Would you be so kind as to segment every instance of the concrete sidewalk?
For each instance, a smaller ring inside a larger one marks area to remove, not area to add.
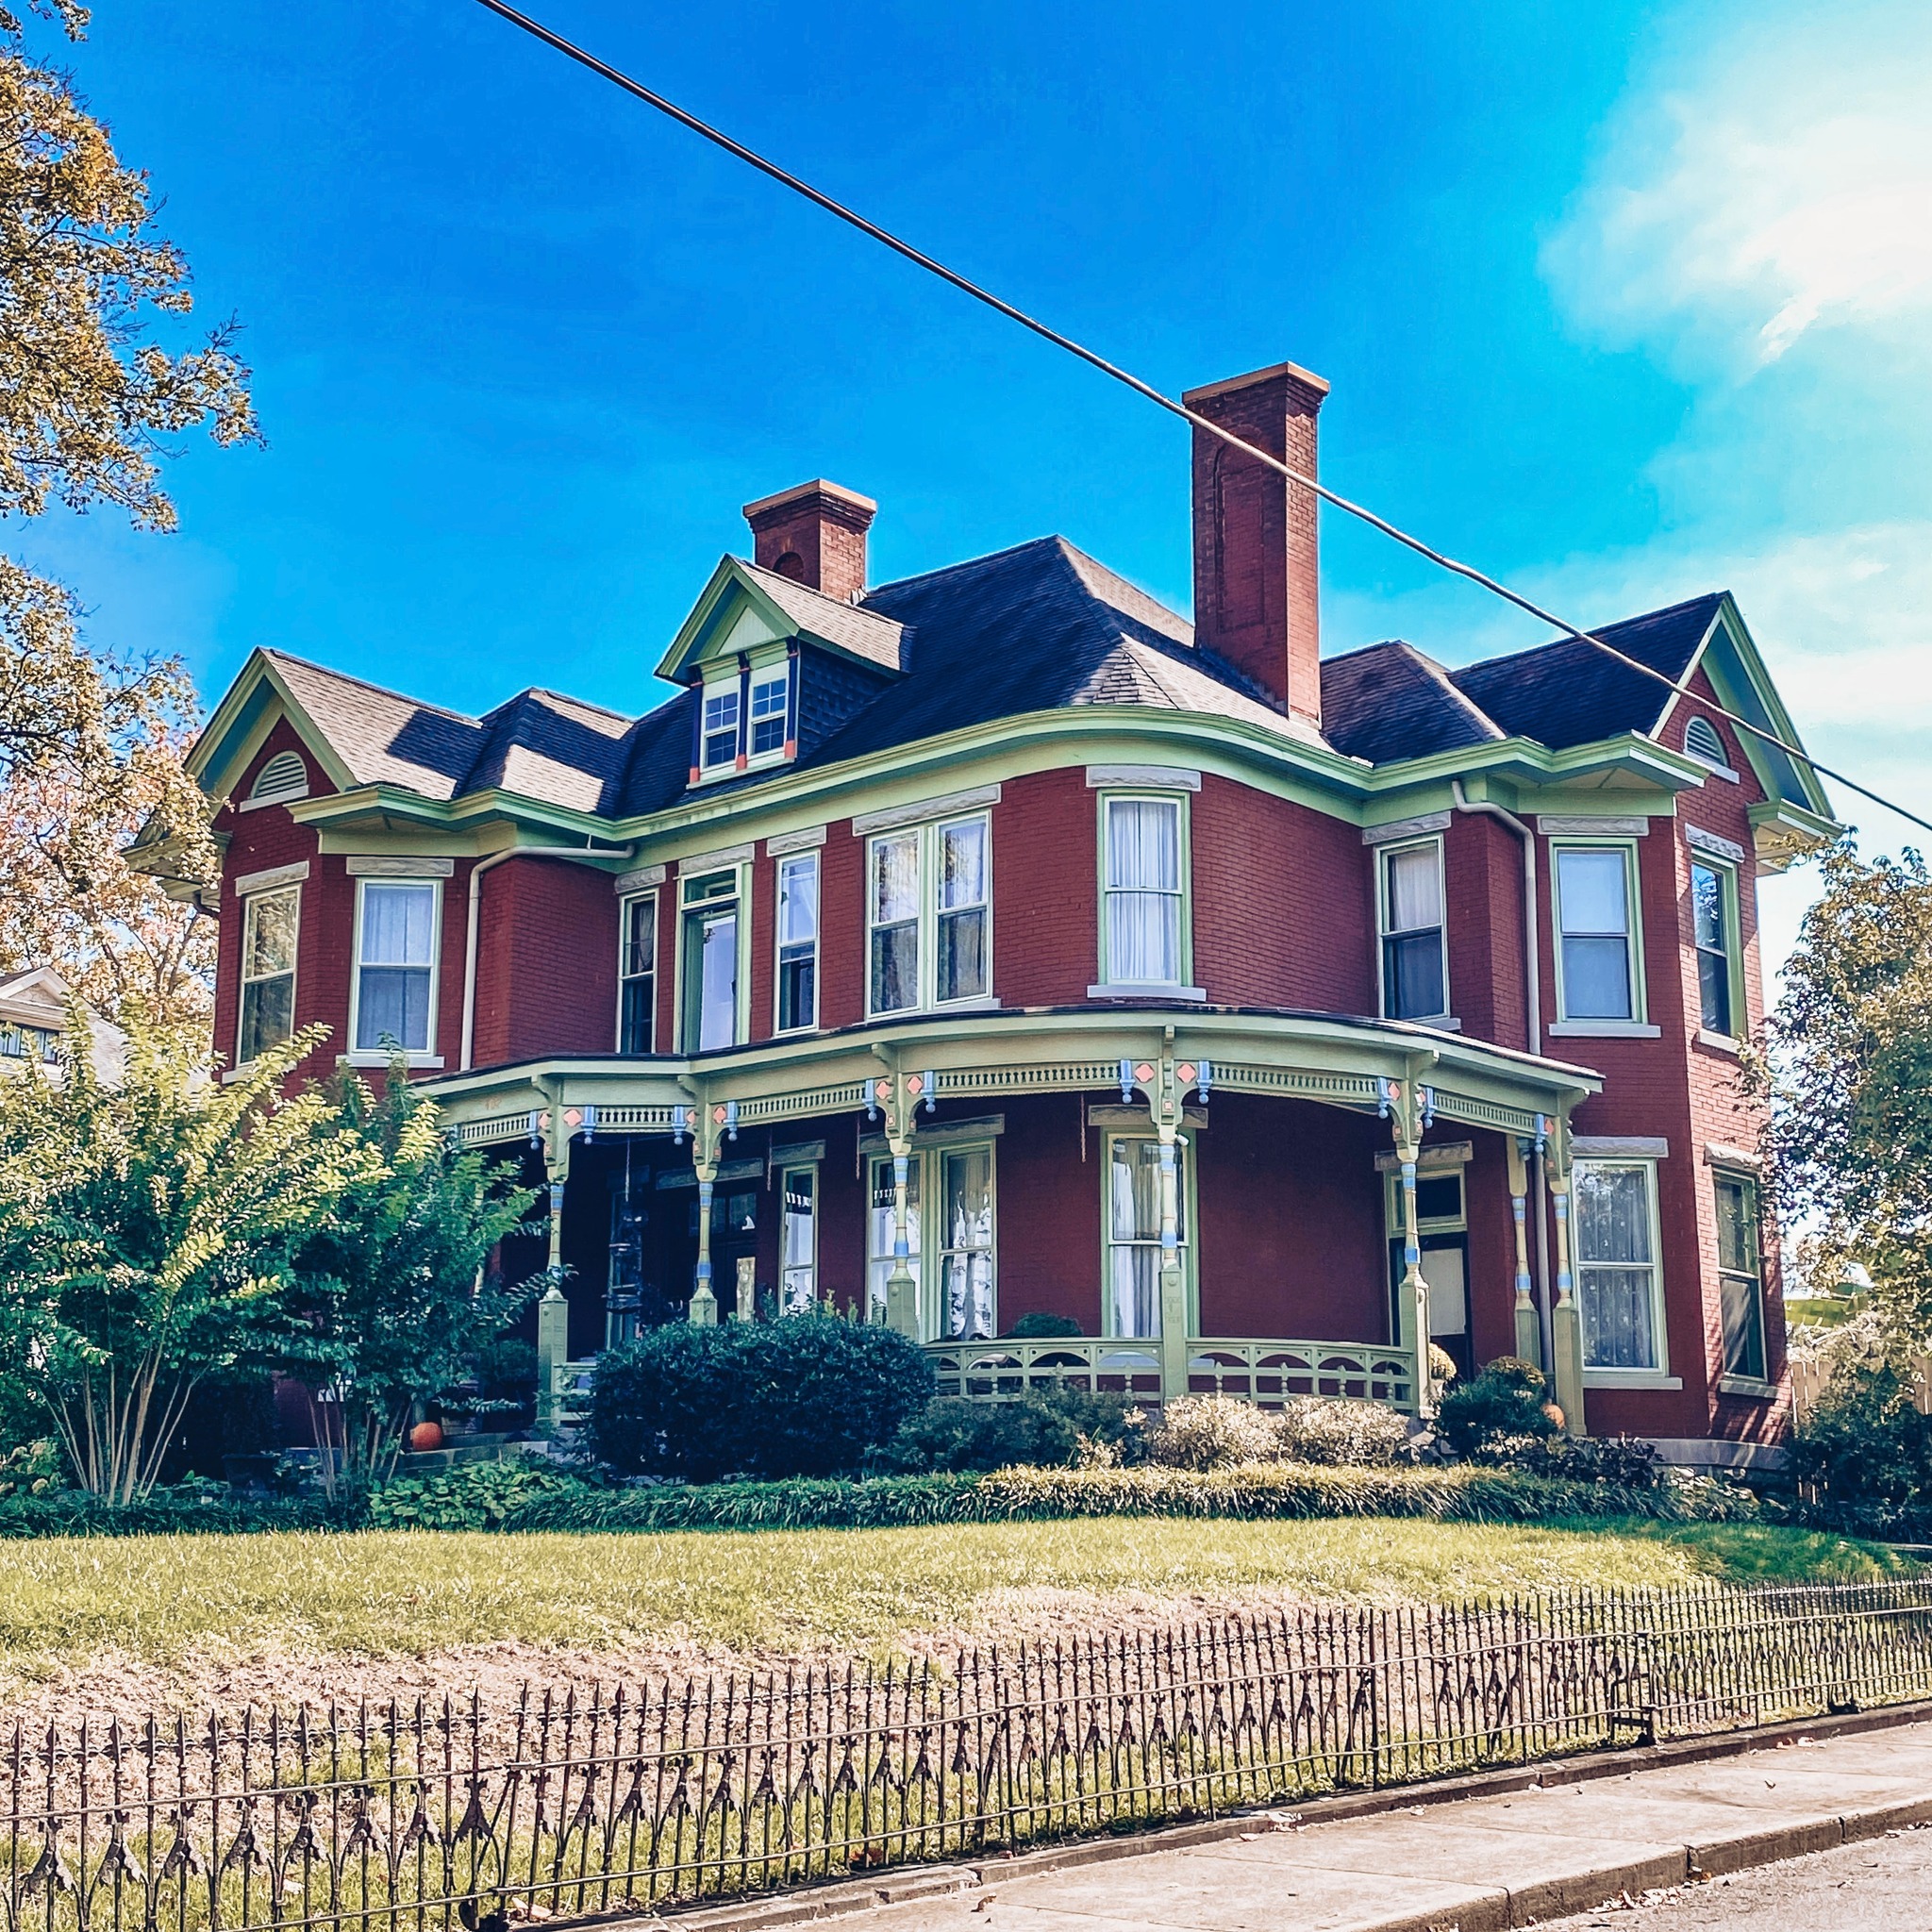
[[[1620,1897],[1812,1852],[1932,1819],[1932,1722],[1837,1733],[1721,1757],[1665,1764],[1570,1783],[1560,1764],[1545,1768],[1548,1783],[1441,1803],[1402,1805],[1369,1815],[1309,1824],[1284,1812],[1154,1838],[1139,1847],[1070,1847],[925,1874],[933,1894],[853,1914],[851,1932],[1484,1932],[1544,1922]],[[795,1919],[817,1916],[805,1893],[792,1900]],[[769,1922],[754,1907],[741,1923]]]

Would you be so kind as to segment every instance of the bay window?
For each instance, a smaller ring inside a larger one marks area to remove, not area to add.
[[[1394,1019],[1424,1020],[1448,1016],[1442,852],[1440,839],[1428,840],[1377,850],[1383,1013]]]
[[[243,899],[238,1065],[248,1065],[262,1052],[286,1041],[292,1034],[300,901],[299,885],[251,894]]]
[[[353,1041],[357,1052],[385,1051],[394,1048],[415,1055],[430,1052],[434,998],[434,958],[441,887],[435,882],[366,878],[359,882],[357,974]]]
[[[646,1055],[655,1052],[657,893],[649,892],[625,898],[620,906],[620,996],[618,1050],[622,1053]]]
[[[1754,1178],[1744,1175],[1719,1174],[1714,1181],[1724,1374],[1761,1382],[1767,1375],[1762,1292],[1762,1270],[1757,1188]]]
[[[1110,1337],[1154,1339],[1161,1334],[1161,1181],[1159,1142],[1157,1139],[1119,1134],[1108,1136],[1104,1169],[1106,1196],[1103,1208],[1105,1237],[1104,1330]],[[1186,1148],[1178,1142],[1174,1150],[1176,1165],[1176,1228],[1184,1268],[1188,1254]]]
[[[1690,867],[1691,905],[1699,984],[1700,1022],[1705,1031],[1728,1039],[1735,1035],[1736,991],[1735,952],[1735,875],[1729,868],[1698,859]]]
[[[867,858],[868,1012],[877,1016],[988,998],[991,991],[990,822],[983,814],[883,833],[869,840]]]
[[[819,867],[816,853],[780,859],[777,869],[776,1031],[810,1028],[817,1024],[817,964],[819,931]]]
[[[1102,862],[1101,982],[1103,986],[1181,988],[1189,977],[1185,798],[1177,796],[1144,797],[1108,794],[1102,799]]]
[[[1576,1278],[1582,1322],[1584,1363],[1587,1369],[1659,1373],[1665,1364],[1654,1163],[1648,1161],[1591,1160],[1576,1162],[1574,1185]]]
[[[1637,1023],[1642,1019],[1635,908],[1634,853],[1627,845],[1558,846],[1555,852],[1557,915],[1559,937],[1557,969],[1560,1017],[1563,1021]]]

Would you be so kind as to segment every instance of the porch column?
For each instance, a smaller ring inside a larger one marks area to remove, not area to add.
[[[916,1109],[925,1083],[920,1075],[904,1075],[896,1071],[874,1080],[874,1092],[883,1109],[887,1142],[892,1158],[893,1177],[892,1265],[886,1281],[886,1324],[915,1342],[922,1340],[917,1280],[909,1264],[909,1175]]]
[[[569,1356],[569,1307],[562,1290],[562,1215],[570,1156],[570,1133],[563,1118],[560,1090],[545,1090],[550,1104],[541,1122],[543,1132],[548,1208],[547,1284],[537,1307],[537,1425],[540,1435],[555,1432],[558,1405],[556,1381]]]
[[[1563,1116],[1555,1121],[1544,1169],[1551,1200],[1555,1225],[1557,1278],[1557,1302],[1552,1313],[1555,1398],[1563,1412],[1565,1431],[1577,1437],[1586,1434],[1582,1338],[1579,1307],[1574,1291],[1571,1173],[1568,1120]]]
[[[1179,1248],[1178,1169],[1175,1126],[1169,1121],[1158,1124],[1160,1225],[1160,1350],[1163,1400],[1172,1400],[1188,1393],[1188,1314],[1184,1274]]]
[[[1422,1133],[1434,1108],[1430,1091],[1420,1083],[1420,1068],[1411,1062],[1407,1081],[1385,1081],[1384,1107],[1391,1120],[1400,1176],[1403,1274],[1397,1295],[1399,1322],[1398,1345],[1410,1353],[1414,1367],[1415,1402],[1418,1414],[1430,1414],[1434,1407],[1426,1284],[1422,1273],[1416,1179]]]
[[[1514,1310],[1515,1353],[1520,1359],[1541,1366],[1541,1324],[1532,1295],[1526,1235],[1527,1167],[1528,1144],[1514,1135],[1506,1137],[1515,1243]]]
[[[688,1320],[692,1325],[714,1326],[718,1321],[718,1305],[712,1283],[712,1265],[710,1253],[712,1210],[718,1164],[718,1142],[729,1111],[724,1107],[711,1105],[701,1096],[692,1109],[693,1168],[697,1185],[698,1212],[697,1251],[693,1286],[688,1307]]]

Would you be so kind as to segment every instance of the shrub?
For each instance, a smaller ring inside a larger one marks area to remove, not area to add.
[[[1466,1457],[1500,1439],[1549,1437],[1557,1426],[1545,1408],[1545,1382],[1540,1368],[1518,1357],[1506,1357],[1491,1361],[1473,1380],[1451,1387],[1441,1397],[1436,1420],[1437,1431],[1454,1452]]]
[[[366,1520],[371,1527],[448,1530],[498,1530],[513,1513],[542,1500],[596,1492],[599,1486],[535,1458],[517,1457],[461,1464],[440,1475],[394,1479],[369,1493]]]
[[[767,1324],[733,1324],[713,1327],[670,1323],[599,1358],[586,1435],[596,1459],[622,1474],[666,1474],[705,1482],[735,1470],[771,1477],[834,1474],[857,1468],[869,1451],[888,1441],[932,1397],[933,1372],[918,1345],[882,1325],[850,1324],[827,1315],[805,1315]]]
[[[978,1403],[957,1397],[938,1398],[903,1424],[894,1438],[868,1458],[868,1468],[886,1474],[985,1471],[1021,1465],[1060,1467],[1138,1460],[1143,1434],[1141,1413],[1122,1397],[1070,1390],[1036,1391],[1010,1402]]]
[[[1815,1485],[1821,1493],[1821,1514],[1833,1526],[1869,1534],[1920,1534],[1932,1519],[1932,1420],[1917,1412],[1907,1386],[1888,1365],[1869,1364],[1838,1366],[1814,1409],[1805,1418],[1790,1444],[1789,1473],[1797,1481]]]
[[[1037,1310],[1020,1317],[1007,1332],[1007,1339],[1043,1339],[1079,1337],[1084,1333],[1080,1322],[1071,1317]]]
[[[1277,1419],[1249,1403],[1223,1396],[1181,1397],[1164,1406],[1159,1422],[1147,1438],[1147,1454],[1151,1462],[1166,1467],[1200,1471],[1276,1459],[1281,1452]]]
[[[1291,1399],[1275,1421],[1276,1453],[1282,1458],[1307,1464],[1336,1466],[1388,1466],[1412,1458],[1407,1417],[1383,1405],[1364,1400],[1335,1400],[1306,1397]]]

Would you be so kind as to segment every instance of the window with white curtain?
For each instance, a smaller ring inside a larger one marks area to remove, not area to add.
[[[355,1047],[359,1053],[397,1048],[411,1054],[430,1051],[434,993],[433,965],[440,883],[364,878],[360,883]]]
[[[1186,955],[1184,804],[1175,797],[1108,796],[1104,800],[1103,869],[1104,889],[1102,980],[1107,985],[1180,986],[1189,970]]]
[[[1382,991],[1386,1016],[1409,1020],[1441,1018],[1448,1013],[1441,841],[1434,839],[1381,849],[1378,856],[1381,879]]]
[[[1560,943],[1558,962],[1561,1017],[1567,1021],[1634,1021],[1641,1019],[1636,961],[1633,880],[1634,854],[1624,845],[1558,847],[1556,852],[1556,878]]]
[[[910,1011],[990,996],[991,972],[990,820],[980,814],[878,835],[869,841],[867,859],[868,1012],[874,1015]]]
[[[1575,1263],[1586,1367],[1594,1370],[1657,1372],[1663,1367],[1664,1350],[1654,1162],[1589,1160],[1576,1162],[1574,1182]]]
[[[1105,1171],[1105,1332],[1119,1338],[1157,1338],[1161,1332],[1160,1287],[1161,1257],[1160,1147],[1157,1139],[1119,1135],[1108,1137]],[[1185,1145],[1176,1144],[1176,1227],[1185,1267],[1188,1242]]]
[[[817,1307],[817,1168],[813,1166],[785,1168],[781,1174],[782,1215],[781,1239],[782,1310],[789,1315],[809,1313]]]
[[[944,1151],[940,1157],[942,1170],[938,1340],[984,1340],[994,1334],[994,1220],[992,1148],[989,1145]]]

